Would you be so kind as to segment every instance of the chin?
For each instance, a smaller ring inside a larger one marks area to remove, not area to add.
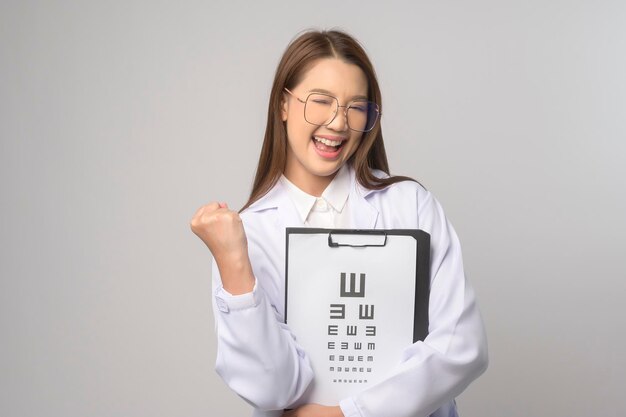
[[[331,168],[331,167],[324,168],[316,170],[311,170],[310,172],[316,176],[321,177],[327,177],[335,175],[341,168],[344,164],[342,163]]]

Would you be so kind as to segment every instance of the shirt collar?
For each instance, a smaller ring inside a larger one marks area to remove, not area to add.
[[[291,200],[294,204],[299,215],[303,223],[305,223],[309,213],[313,207],[316,201],[316,197],[309,194],[303,191],[285,177],[283,173],[279,180],[284,186]]]
[[[336,212],[342,212],[348,198],[350,191],[351,180],[350,171],[348,164],[344,164],[319,198],[323,198]],[[303,191],[290,181],[282,174],[279,181],[285,185],[289,195],[294,204],[303,223],[305,222],[314,206],[317,198]]]
[[[344,164],[337,174],[321,195],[332,207],[336,212],[342,212],[348,198],[350,191],[351,179],[348,164]]]

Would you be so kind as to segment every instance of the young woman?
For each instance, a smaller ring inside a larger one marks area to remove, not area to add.
[[[487,366],[486,338],[473,291],[465,279],[459,241],[436,199],[418,183],[407,177],[390,177],[380,124],[381,96],[373,67],[361,46],[347,34],[337,31],[311,31],[301,35],[289,45],[279,64],[271,92],[266,132],[251,197],[239,214],[223,203],[214,202],[200,208],[191,221],[192,230],[204,241],[213,255],[213,302],[218,343],[216,370],[228,386],[255,408],[254,416],[320,417],[325,416],[366,417],[457,416],[454,400]],[[429,303],[429,335],[424,341],[408,346],[387,379],[334,406],[303,404],[303,395],[314,377],[306,353],[300,347],[284,321],[285,228],[302,226],[365,229],[419,228],[431,234],[431,289]]]

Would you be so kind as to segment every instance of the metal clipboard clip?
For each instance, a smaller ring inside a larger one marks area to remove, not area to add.
[[[328,237],[328,246],[332,248],[345,247],[384,247],[387,243],[387,231],[369,230],[358,231],[350,230],[334,230],[329,232]],[[341,234],[342,238],[336,236]]]

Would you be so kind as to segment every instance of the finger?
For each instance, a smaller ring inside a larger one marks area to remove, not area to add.
[[[209,213],[216,211],[220,209],[219,203],[217,202],[212,202],[198,208],[192,217],[191,222],[192,225],[197,222],[200,218],[202,218],[204,214]]]
[[[204,212],[209,212],[214,211],[220,208],[220,206],[218,202],[211,202],[198,208],[193,217],[196,217],[200,215]]]
[[[220,202],[219,205],[220,208],[224,208],[228,209],[228,207],[227,203],[224,202]]]
[[[218,209],[221,208],[221,203],[217,202],[211,202],[204,206],[207,210],[213,211]]]

